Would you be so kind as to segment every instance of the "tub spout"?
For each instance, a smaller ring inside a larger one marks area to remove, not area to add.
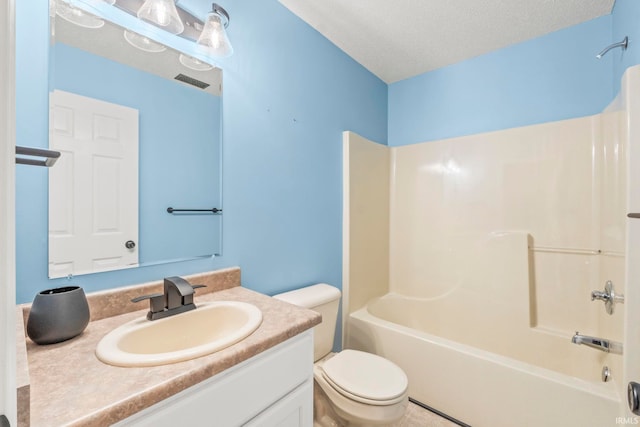
[[[618,354],[622,354],[623,348],[623,344],[595,337],[586,336],[580,334],[576,331],[575,335],[571,339],[572,343],[580,345],[580,344],[603,351],[609,353]]]

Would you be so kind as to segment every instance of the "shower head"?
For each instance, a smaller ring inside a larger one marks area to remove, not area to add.
[[[608,46],[604,49],[597,55],[596,56],[597,59],[601,59],[608,51],[614,48],[620,47],[624,50],[626,50],[628,46],[628,41],[629,41],[627,36],[625,36],[625,38],[620,42],[612,44]]]

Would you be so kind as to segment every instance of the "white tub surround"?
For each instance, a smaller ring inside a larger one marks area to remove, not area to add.
[[[629,295],[636,295],[627,284],[626,247],[629,176],[628,152],[633,151],[636,124],[632,118],[640,111],[631,88],[640,85],[640,66],[627,70],[621,96],[603,113],[592,116],[399,147],[378,145],[347,131],[344,135],[344,259],[343,290],[345,294],[344,347],[375,352],[399,364],[410,376],[410,396],[475,426],[545,425],[554,426],[614,425],[618,416],[631,416],[625,409],[626,384],[640,375],[627,375],[638,347],[623,325],[637,324],[629,313]],[[625,344],[625,355],[606,353],[570,341],[575,332]],[[618,294],[627,294],[626,304],[618,304],[611,316],[601,301],[591,301],[591,291],[602,291],[610,279]],[[600,375],[605,365],[612,372],[608,383],[603,383]],[[586,418],[562,416],[579,412]]]

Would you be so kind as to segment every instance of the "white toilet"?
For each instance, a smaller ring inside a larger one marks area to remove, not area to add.
[[[341,294],[337,288],[326,284],[319,284],[276,295],[273,297],[292,304],[314,310],[322,314],[322,323],[314,327],[314,379],[326,396],[333,413],[338,416],[337,420],[327,419],[328,415],[315,413],[314,418],[316,425],[324,426],[382,426],[392,424],[403,416],[408,403],[408,379],[403,370],[389,360],[373,354],[354,350],[344,350],[338,353],[331,353],[334,339],[338,310]]]

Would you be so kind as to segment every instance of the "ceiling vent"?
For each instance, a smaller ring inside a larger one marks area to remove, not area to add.
[[[197,87],[201,89],[205,89],[209,86],[211,86],[209,84],[188,76],[183,74],[178,74],[175,78],[175,79],[191,85]]]

